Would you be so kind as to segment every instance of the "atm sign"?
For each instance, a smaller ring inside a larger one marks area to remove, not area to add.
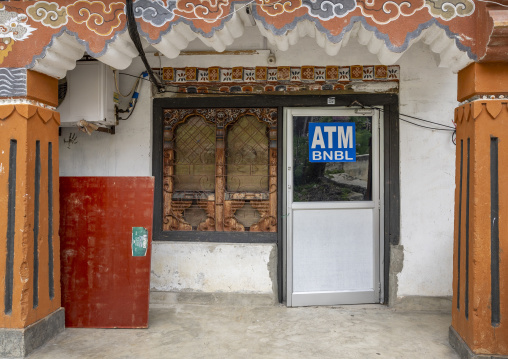
[[[355,123],[341,122],[339,123],[309,123],[309,162],[356,162],[356,146]]]

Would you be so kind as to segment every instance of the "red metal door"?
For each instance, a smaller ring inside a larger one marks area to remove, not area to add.
[[[154,182],[153,177],[60,177],[60,213],[62,304],[65,308],[66,327],[125,328],[146,328],[148,324],[149,290]],[[148,248],[145,256],[134,256],[131,245],[133,227],[145,227],[148,231]]]

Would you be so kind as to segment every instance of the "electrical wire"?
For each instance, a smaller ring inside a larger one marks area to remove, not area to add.
[[[429,123],[440,126],[444,127],[446,129],[451,130],[455,130],[455,127],[431,121],[405,114],[399,113],[400,116],[408,117],[409,118],[424,122]]]
[[[139,101],[135,101],[127,117],[125,118],[118,117],[119,120],[123,120],[123,121],[127,120],[131,117],[134,112],[135,109],[137,105],[137,102]]]
[[[456,131],[455,127],[447,125],[442,124],[417,117],[400,113],[399,114],[399,120],[416,126],[428,129],[440,131],[445,131],[454,132]],[[421,125],[416,123],[400,117],[401,115],[412,119],[418,121],[420,121],[437,125],[444,127],[445,128],[439,128]],[[369,108],[383,112],[385,112],[384,109],[376,107],[370,106],[366,106],[359,104],[362,108]]]
[[[131,96],[138,84],[140,80],[141,76],[141,75],[137,77],[137,79],[133,86],[127,95],[122,94],[119,88],[117,73],[117,71],[115,70],[113,70],[114,75],[114,79],[115,85],[117,92],[120,96],[125,98]]]
[[[159,93],[168,93],[192,95],[199,95],[203,96],[212,95],[235,96],[247,96],[266,95],[266,93],[255,93],[235,92],[224,92],[218,91],[212,92],[210,91],[205,93],[199,92],[190,93],[188,92],[183,93],[183,92],[168,90],[169,89],[164,89]],[[126,73],[119,73],[119,75],[131,76],[132,77],[137,77],[137,76]],[[139,80],[142,80],[152,82],[148,79],[146,79],[142,78]],[[180,87],[177,84],[173,86]],[[172,86],[174,85],[170,85],[168,86]]]
[[[428,129],[440,131],[445,131],[454,132],[456,131],[451,129],[445,128],[436,128],[422,125],[406,120],[402,118],[399,118],[399,120],[416,126]],[[419,120],[426,121],[422,119],[421,119]]]
[[[129,106],[127,110],[117,110],[116,120],[128,120],[132,115],[136,107],[139,97],[141,87],[142,83],[140,80],[145,80],[151,82],[150,80],[143,78],[148,76],[148,72],[144,72],[137,76],[137,81],[136,82],[137,86],[135,90],[132,94],[131,100],[129,102]],[[117,114],[120,113],[125,113],[128,112],[128,114],[126,118],[122,118]],[[132,75],[123,73],[125,75],[136,77]]]
[[[456,132],[455,127],[435,122],[421,118],[410,115],[399,113],[399,120],[422,128],[439,131],[447,131],[455,133]],[[266,95],[266,93],[261,94],[255,93],[246,93],[224,92],[220,92],[194,93],[184,93],[190,95],[204,95],[204,96],[212,94],[212,95],[233,96],[247,96]],[[417,123],[408,120],[400,117],[401,116],[407,117],[414,120],[432,124],[443,127],[444,128],[439,128],[421,125]],[[377,107],[367,106],[359,104],[360,107],[365,108],[369,108],[383,112],[386,112],[382,109]],[[182,94],[182,92],[164,89],[161,93],[167,93]],[[134,77],[139,77],[126,73],[118,73],[122,75]],[[151,81],[147,79],[140,78],[140,80]]]
[[[126,73],[121,73],[120,71],[119,75],[123,75],[132,77],[139,78],[141,80],[151,82],[149,79],[142,78],[142,77]]]
[[[133,8],[133,0],[126,0],[126,6],[127,24],[128,30],[130,37],[139,53],[140,56],[147,71],[151,81],[157,88],[159,91],[164,87],[155,76],[149,64],[143,49],[140,38],[139,33],[137,29],[137,24],[135,20]]]
[[[508,7],[508,5],[503,4],[495,1],[485,0],[477,0],[477,1],[486,3],[490,3],[501,6],[506,7]]]

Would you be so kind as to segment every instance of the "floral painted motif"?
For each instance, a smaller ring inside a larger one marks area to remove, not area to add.
[[[125,15],[124,10],[125,4],[121,2],[110,3],[107,7],[102,1],[95,1],[91,2],[86,0],[80,0],[67,7],[67,13],[77,25],[85,23],[88,29],[101,36],[110,36],[114,30],[120,26],[122,22],[120,17]]]
[[[52,28],[59,28],[67,23],[68,20],[66,7],[60,7],[58,3],[52,2],[51,3],[44,1],[38,1],[33,5],[29,6],[26,11],[29,17],[35,21],[42,22],[43,24]]]

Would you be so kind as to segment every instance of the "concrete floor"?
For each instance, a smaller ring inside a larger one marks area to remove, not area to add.
[[[30,355],[29,359],[109,358],[276,358],[409,358],[413,359],[454,358],[459,357],[448,344],[448,328],[451,322],[451,315],[443,313],[415,312],[399,311],[378,305],[358,306],[287,308],[281,305],[264,307],[176,304],[150,310],[150,329],[69,329]]]

